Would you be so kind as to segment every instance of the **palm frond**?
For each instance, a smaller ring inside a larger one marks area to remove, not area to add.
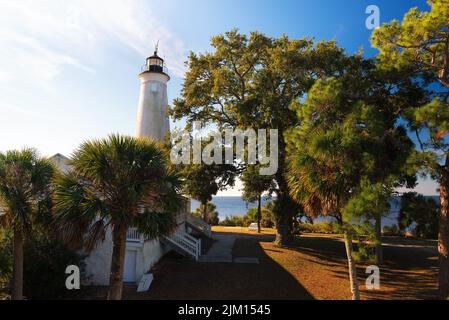
[[[84,234],[88,231],[90,226],[103,214],[104,209],[104,205],[101,199],[93,192],[88,188],[87,184],[80,182],[79,178],[72,173],[59,175],[55,180],[54,201],[55,225],[60,229],[63,239],[69,243],[76,245],[82,245]]]
[[[5,154],[0,154],[0,206],[2,206],[4,214],[9,215],[7,220],[14,228],[18,228],[28,234],[31,230],[33,216],[37,213],[41,212],[42,204],[47,201],[50,195],[51,185],[51,180],[54,172],[54,168],[46,159],[39,157],[38,153],[33,149],[27,149],[19,150],[13,150],[9,151]]]
[[[104,139],[84,142],[73,154],[70,164],[73,169],[72,173],[59,177],[56,182],[54,202],[58,223],[64,232],[66,239],[72,241],[81,241],[85,234],[85,246],[90,249],[104,239],[104,233],[108,225],[128,227],[132,225],[138,226],[140,232],[151,238],[155,238],[161,235],[171,232],[176,225],[176,214],[180,208],[179,201],[180,180],[178,174],[174,168],[169,168],[166,153],[161,145],[149,138],[137,138],[114,134]],[[139,208],[144,208],[143,213]]]

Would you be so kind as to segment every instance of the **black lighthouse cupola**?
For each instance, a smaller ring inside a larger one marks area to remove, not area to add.
[[[146,71],[154,72],[165,73],[164,68],[164,60],[160,57],[158,55],[158,45],[156,45],[155,49],[154,54],[146,59]]]

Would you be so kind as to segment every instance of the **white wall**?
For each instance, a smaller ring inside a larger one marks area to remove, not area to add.
[[[112,256],[112,233],[110,228],[107,229],[105,240],[98,245],[94,250],[90,252],[88,257],[86,257],[85,262],[86,266],[82,281],[83,285],[109,285],[109,281],[110,271]]]
[[[98,285],[105,286],[109,285],[109,281],[112,253],[112,233],[109,228],[104,242],[100,243],[89,255],[85,260],[86,266],[82,279],[82,285]],[[141,277],[151,269],[170,249],[157,240],[153,240],[149,241],[145,241],[143,244],[135,243],[127,243],[127,250],[131,250],[136,251],[136,274],[137,278],[135,282],[139,282]]]

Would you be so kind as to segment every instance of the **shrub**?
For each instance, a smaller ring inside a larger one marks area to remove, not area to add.
[[[264,207],[262,208],[261,209],[261,227],[264,228],[271,228],[274,226],[273,219],[272,215],[270,210]],[[252,223],[256,223],[257,221],[257,215],[258,211],[257,208],[249,208],[246,214],[243,218],[245,226],[249,226]]]
[[[0,288],[3,288],[9,286],[9,283],[12,276],[13,263],[12,254],[12,233],[5,229],[0,229]]]
[[[319,222],[311,224],[312,223],[299,223],[297,228],[298,228],[299,233],[315,233],[334,234],[339,233],[338,228],[334,222],[324,221],[323,222]]]
[[[66,275],[65,270],[68,265],[78,265],[82,271],[84,265],[83,261],[84,257],[58,240],[38,232],[35,232],[31,238],[26,240],[24,246],[24,296],[30,299],[53,299],[62,298],[67,292],[65,285]],[[0,287],[5,287],[9,286],[12,276],[13,261],[12,246],[12,238],[11,233],[4,230],[0,230]]]
[[[221,226],[238,227],[242,227],[249,226],[245,224],[248,222],[244,220],[243,217],[237,216],[230,216],[232,217],[227,217],[222,221],[218,224]]]
[[[425,196],[411,192],[402,195],[401,200],[401,208],[398,217],[399,230],[404,231],[408,228],[410,229],[415,237],[419,238],[438,239],[438,226],[439,206],[433,199],[424,197]]]
[[[35,236],[27,242],[24,251],[24,293],[26,297],[43,299],[50,298],[62,298],[67,292],[65,285],[67,274],[65,274],[66,267],[70,265],[77,265],[81,271],[84,267],[84,257],[60,241],[56,239],[39,236]]]
[[[400,233],[399,229],[397,225],[393,225],[389,226],[384,226],[383,231],[383,235],[388,236],[396,236],[400,235]]]

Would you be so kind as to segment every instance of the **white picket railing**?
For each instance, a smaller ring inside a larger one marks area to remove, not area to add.
[[[144,243],[144,238],[137,230],[137,228],[133,227],[129,227],[127,233],[127,241],[132,242]]]
[[[198,261],[199,256],[201,256],[201,239],[198,239],[194,237],[187,233],[184,233],[185,237],[189,239],[190,239],[190,241],[196,244],[196,258]]]

